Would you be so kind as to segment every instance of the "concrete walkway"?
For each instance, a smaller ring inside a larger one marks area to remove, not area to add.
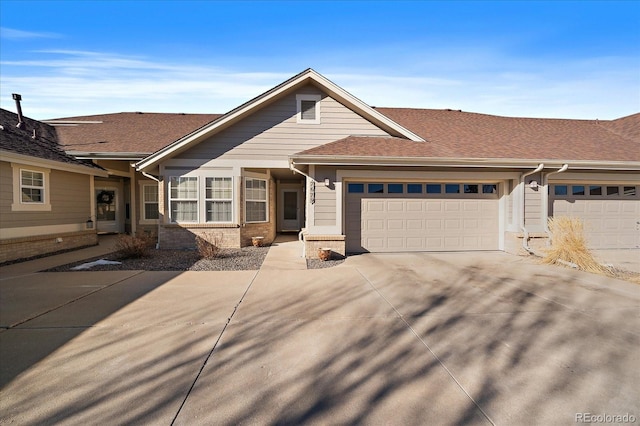
[[[306,259],[302,257],[303,247],[303,243],[298,240],[298,236],[294,234],[279,234],[272,244],[262,265],[260,270],[307,270]]]

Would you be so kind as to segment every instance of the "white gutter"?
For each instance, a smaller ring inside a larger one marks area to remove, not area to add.
[[[296,168],[291,160],[289,160],[289,168],[294,172],[296,172],[317,183],[317,181],[309,175]]]
[[[563,165],[560,169],[548,173],[543,176],[543,188],[547,188],[543,194],[543,201],[542,206],[547,208],[547,214],[545,214],[546,219],[544,222],[544,228],[545,232],[549,237],[548,241],[550,244],[551,238],[550,231],[548,227],[548,222],[549,200],[549,192],[547,187],[548,185],[548,178],[550,175],[562,173],[566,171],[569,167],[568,163]]]
[[[525,197],[526,191],[525,187],[524,180],[527,176],[540,172],[544,167],[544,163],[540,163],[536,169],[532,171],[528,172],[522,174],[520,178],[520,185],[522,189],[522,195],[520,216],[520,220],[521,228],[523,232],[523,240],[522,244],[524,249],[530,254],[538,256],[528,245],[529,234],[525,226]]]
[[[146,177],[159,183],[160,181],[160,180],[152,175],[151,175],[146,172],[141,172],[142,175]]]

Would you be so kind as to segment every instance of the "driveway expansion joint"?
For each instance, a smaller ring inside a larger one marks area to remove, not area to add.
[[[464,393],[486,419],[488,421],[494,426],[497,425],[486,412],[482,408],[479,404],[454,375],[446,366],[444,363],[424,340],[413,328],[404,317],[397,309],[375,286],[360,270],[357,266],[355,269],[362,277],[387,304],[395,311],[398,316],[415,337],[419,340],[456,384],[459,389]]]
[[[172,426],[174,425],[193,390],[195,386],[202,374],[208,362],[212,356],[228,326],[232,320],[239,307],[256,279],[260,271],[257,270],[248,285],[246,289],[240,298],[237,304],[235,305],[231,314],[228,318],[213,346],[205,358],[198,372],[186,394],[170,424]]]

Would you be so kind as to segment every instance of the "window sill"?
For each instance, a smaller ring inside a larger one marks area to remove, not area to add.
[[[26,204],[18,203],[20,204],[12,203],[11,207],[11,211],[52,211],[51,204]]]

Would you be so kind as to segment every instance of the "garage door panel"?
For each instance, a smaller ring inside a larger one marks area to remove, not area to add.
[[[419,201],[407,201],[406,204],[406,211],[411,212],[423,212],[425,207],[423,202]]]
[[[407,230],[412,231],[421,231],[425,229],[425,225],[424,227],[425,222],[423,220],[419,219],[407,219],[406,224]]]
[[[386,223],[387,227],[386,228],[391,231],[404,230],[405,228],[405,222],[401,219],[391,219],[386,221],[388,222]]]
[[[456,219],[448,219],[444,221],[444,225],[445,230],[457,230],[461,229],[461,221]]]
[[[388,201],[386,206],[386,210],[389,212],[403,212],[405,209],[405,203],[401,201]]]

